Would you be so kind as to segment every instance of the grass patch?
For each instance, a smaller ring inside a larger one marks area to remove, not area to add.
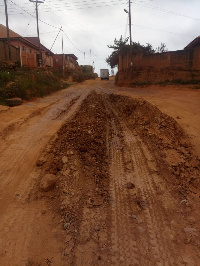
[[[0,104],[6,104],[6,99],[14,97],[19,97],[24,100],[28,100],[34,97],[42,97],[51,93],[59,90],[63,88],[64,86],[59,77],[58,77],[52,72],[48,70],[42,69],[32,70],[25,68],[21,68],[17,71],[0,71]],[[65,88],[67,85],[65,83]]]

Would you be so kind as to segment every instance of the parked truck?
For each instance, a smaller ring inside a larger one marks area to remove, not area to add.
[[[101,80],[107,79],[108,81],[109,79],[109,70],[107,69],[100,69],[100,76]]]

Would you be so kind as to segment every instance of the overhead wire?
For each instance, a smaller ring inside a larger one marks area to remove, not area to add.
[[[28,11],[24,9],[20,6],[11,0],[8,0],[8,2],[12,3],[12,4],[17,6],[23,11],[33,17],[35,16],[29,12]],[[44,21],[39,18],[39,21],[51,27],[59,29],[59,27],[52,25]]]
[[[124,4],[128,3],[123,1],[125,0],[118,0],[118,2],[111,0],[107,2],[104,0],[103,2],[99,2],[96,0],[90,0],[89,2],[85,1],[75,1],[70,3],[69,1],[63,0],[56,0],[61,3],[63,7],[67,8],[67,10],[73,10],[91,8],[98,8]],[[63,20],[65,20],[73,24],[77,27],[81,28],[89,34],[91,34],[97,37],[96,33],[95,33],[88,29],[83,25],[66,15],[66,14],[63,10],[63,8],[61,9],[60,10],[59,5],[61,4],[55,3],[52,4],[50,0],[48,2],[48,0],[44,2],[43,12],[51,12],[59,17]],[[138,5],[143,7],[148,8],[155,10],[159,12],[164,12],[164,13],[183,17],[190,18],[188,19],[200,20],[199,18],[196,18],[179,13],[172,10],[170,10],[157,6],[146,3],[143,1],[134,0],[133,3],[134,5]],[[30,3],[25,3],[26,7],[22,7],[17,4],[12,0],[7,0],[9,3],[13,5],[13,9],[11,6],[10,12],[13,13],[15,8],[18,12],[20,11],[16,8],[16,6],[21,9],[23,13],[19,13],[25,16],[26,18],[32,20],[26,16],[24,14],[24,13],[30,15],[28,16],[34,17],[34,15],[29,12],[28,5]],[[139,27],[147,28],[149,29],[161,31],[173,34],[186,35],[184,34],[177,33],[158,29],[135,24],[133,24],[134,26]],[[53,46],[60,32],[60,28],[56,26],[50,24],[40,19],[38,20],[42,22],[42,23],[59,30],[59,31],[53,44]],[[84,53],[83,51],[82,51],[75,45],[64,31],[63,28],[62,30],[67,38],[70,42],[79,52]],[[128,23],[127,22],[125,36],[126,38],[127,26],[128,28]],[[29,25],[29,23],[25,31],[25,33],[27,29]],[[103,40],[103,37],[99,37],[102,38]],[[62,14],[61,16],[59,15]]]
[[[50,51],[51,51],[59,35],[60,31],[62,31],[62,26],[59,30],[58,34],[57,34],[53,43],[50,49]]]

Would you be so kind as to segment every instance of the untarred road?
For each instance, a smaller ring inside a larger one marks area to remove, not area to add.
[[[200,248],[199,179],[199,122],[198,114],[200,91],[186,88],[156,87],[131,89],[113,87],[113,81],[88,81],[81,85],[76,85],[47,97],[23,104],[23,105],[0,112],[0,157],[0,265],[129,265],[148,266],[161,265],[200,265]],[[44,190],[45,178],[50,175],[52,179],[52,186]]]

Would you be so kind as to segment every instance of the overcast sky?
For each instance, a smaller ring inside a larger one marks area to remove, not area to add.
[[[64,41],[64,53],[74,53],[78,57],[78,61],[80,65],[94,64],[95,70],[99,75],[99,69],[104,68],[109,68],[105,61],[106,57],[112,53],[112,49],[108,49],[107,45],[113,44],[115,38],[119,39],[121,35],[124,38],[129,36],[128,20],[128,14],[124,12],[124,8],[128,10],[128,0],[45,0],[44,3],[39,5],[39,22],[41,43],[51,50],[55,53],[62,53],[62,36]],[[165,43],[169,51],[181,50],[196,37],[200,35],[200,5],[199,0],[132,0],[132,38],[134,42],[139,42],[142,44],[150,43],[155,48],[159,46],[161,42]],[[7,0],[9,17],[9,25],[10,29],[23,36],[37,36],[35,13],[35,5],[27,0]],[[4,10],[4,0],[0,1],[0,23],[6,25]],[[63,33],[58,31],[62,25]]]

